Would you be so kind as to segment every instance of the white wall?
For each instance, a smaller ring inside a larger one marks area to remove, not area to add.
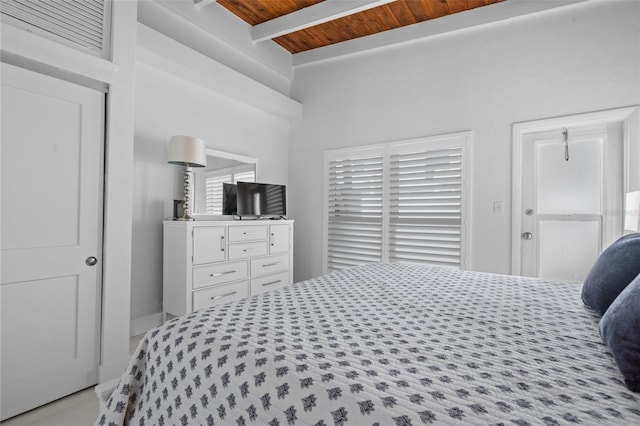
[[[136,68],[136,101],[135,110],[134,177],[131,310],[132,332],[145,331],[160,319],[157,314],[161,312],[162,284],[162,221],[172,215],[172,199],[182,199],[181,169],[167,163],[169,137],[176,134],[192,135],[204,139],[210,148],[260,159],[260,181],[288,184],[288,152],[290,129],[289,121],[220,94],[138,60]]]
[[[295,219],[295,280],[322,274],[322,201],[323,151],[330,149],[469,130],[473,131],[471,269],[504,273],[510,273],[511,203],[511,125],[518,122],[640,104],[640,2],[618,2],[592,2],[536,15],[462,31],[342,59],[298,67],[295,71],[292,96],[304,104],[304,120],[294,127],[290,151],[289,200],[291,216]],[[493,214],[493,201],[504,201],[504,214]]]

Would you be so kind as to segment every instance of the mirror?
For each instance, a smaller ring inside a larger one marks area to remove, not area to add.
[[[258,182],[258,159],[206,148],[207,166],[203,168],[193,168],[194,177],[193,216],[223,216],[223,183],[235,183],[239,181]]]

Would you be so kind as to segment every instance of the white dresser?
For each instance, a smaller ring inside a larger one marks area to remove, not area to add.
[[[293,279],[293,220],[268,221],[264,220],[254,221],[163,221],[164,229],[163,256],[163,317],[165,321],[168,315],[179,316],[194,310],[279,288],[291,283]]]

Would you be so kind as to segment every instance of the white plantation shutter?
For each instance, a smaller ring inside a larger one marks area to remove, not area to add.
[[[205,192],[205,211],[207,215],[221,215],[223,206],[223,183],[231,183],[233,182],[231,174],[218,174],[212,173],[206,175],[205,182],[206,187]]]
[[[239,181],[244,182],[255,182],[255,174],[253,169],[254,167],[252,164],[249,169],[244,170],[240,169],[234,170],[233,180],[235,184]]]
[[[108,48],[110,17],[110,1],[103,0],[0,0],[0,11],[15,23],[25,26],[35,33],[54,39],[88,52],[104,57],[108,56]]]
[[[383,181],[383,157],[379,155],[361,158],[347,158],[330,161],[328,165],[328,224],[327,247],[327,267],[333,270],[382,260],[382,203]]]
[[[448,266],[460,266],[461,240],[462,147],[453,147],[448,149],[390,154],[389,261],[396,262],[403,261]]]
[[[462,133],[407,142],[387,144],[371,147],[329,151],[325,155],[325,181],[327,190],[326,199],[325,272],[375,261],[405,262],[457,267],[465,266],[465,179],[464,160],[470,134]]]
[[[254,165],[252,165],[230,168],[208,172],[205,177],[205,211],[207,215],[219,215],[223,214],[223,183],[231,183],[235,184],[239,181],[246,182],[255,182],[255,176]]]

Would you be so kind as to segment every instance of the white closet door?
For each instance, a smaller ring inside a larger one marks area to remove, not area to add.
[[[104,94],[95,90],[2,63],[1,73],[1,287],[1,419],[7,418],[97,383],[100,337],[100,290],[102,263],[101,237],[102,223],[102,152],[104,128]]]

